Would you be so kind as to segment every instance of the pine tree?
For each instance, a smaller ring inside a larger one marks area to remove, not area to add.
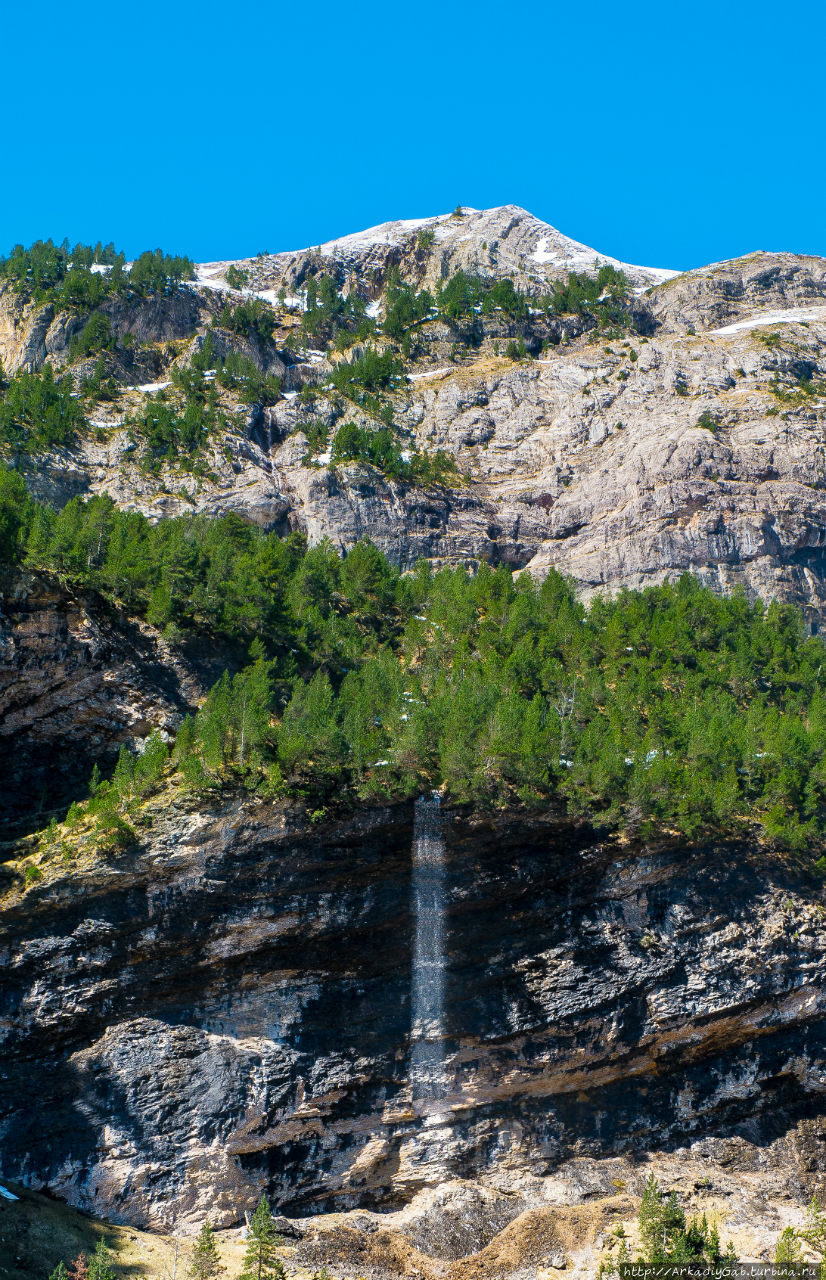
[[[214,1280],[225,1268],[221,1265],[213,1230],[207,1220],[203,1225],[192,1251],[188,1273],[191,1280]]]
[[[49,1276],[49,1280],[69,1280],[69,1274],[62,1260],[61,1260]]]
[[[799,1263],[802,1259],[802,1245],[793,1227],[787,1226],[778,1239],[776,1249],[775,1266],[786,1266]]]
[[[88,1272],[88,1280],[118,1280],[112,1262],[112,1256],[105,1240],[101,1238],[98,1242],[94,1253],[89,1263]]]
[[[266,1196],[262,1195],[251,1222],[249,1232],[249,1242],[245,1256],[243,1270],[238,1280],[285,1280],[286,1273],[283,1265],[276,1255],[276,1250],[280,1241]]]

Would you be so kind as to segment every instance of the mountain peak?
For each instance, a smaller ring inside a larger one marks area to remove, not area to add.
[[[343,270],[397,266],[403,278],[433,284],[461,269],[486,277],[511,276],[529,292],[543,290],[547,282],[573,271],[589,271],[607,264],[623,271],[636,287],[647,287],[679,275],[678,271],[629,264],[572,239],[518,205],[512,204],[480,210],[462,205],[453,212],[420,218],[393,220],[340,236],[317,246],[277,253],[256,261],[257,268],[264,266],[268,285],[291,284],[304,275],[304,266],[310,257],[327,259]]]

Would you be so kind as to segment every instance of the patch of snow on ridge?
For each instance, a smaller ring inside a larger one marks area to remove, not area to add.
[[[603,265],[609,265],[619,269],[628,268],[651,275],[653,281],[662,282],[682,274],[677,270],[632,265],[599,253],[584,244],[572,240],[558,233],[540,238],[534,251],[527,259],[541,265],[551,264],[573,270],[586,270]],[[552,248],[548,247],[554,239],[558,242]]]
[[[451,367],[448,367],[407,375],[409,381],[416,381],[422,379],[449,373],[455,370]]]
[[[392,245],[397,243],[412,231],[440,222],[450,215],[439,215],[421,219],[404,219],[385,223],[337,238],[318,246],[323,257],[330,257],[341,251],[362,249],[381,244]],[[307,252],[309,248],[301,250],[283,251],[275,256],[286,256],[288,252],[296,253]]]
[[[768,312],[709,331],[711,334],[723,336],[733,334],[754,328],[777,324],[822,320],[826,321],[826,306],[812,306],[807,308],[793,308],[781,311]]]

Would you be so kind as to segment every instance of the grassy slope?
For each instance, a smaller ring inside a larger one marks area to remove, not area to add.
[[[107,1223],[4,1179],[0,1184],[20,1198],[14,1203],[0,1196],[0,1280],[46,1280],[61,1259],[68,1264],[82,1251],[90,1256],[102,1236],[112,1252],[119,1280],[186,1280],[193,1237],[179,1237],[176,1263],[176,1238]],[[241,1272],[246,1243],[237,1229],[216,1233],[225,1279],[230,1280]],[[294,1245],[286,1240],[280,1252],[295,1280],[308,1280],[312,1273],[288,1263]]]
[[[103,1236],[115,1255],[124,1280],[155,1280],[172,1271],[168,1264],[174,1259],[174,1245],[165,1239],[130,1228],[106,1224],[41,1195],[4,1180],[3,1185],[20,1198],[16,1203],[0,1197],[0,1280],[44,1280],[61,1259],[68,1263],[82,1251],[90,1256],[99,1240]]]

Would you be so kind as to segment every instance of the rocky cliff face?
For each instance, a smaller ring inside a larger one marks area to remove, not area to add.
[[[231,1224],[266,1188],[284,1210],[299,1214],[337,1207],[392,1207],[454,1176],[546,1177],[568,1159],[674,1148],[709,1134],[766,1141],[802,1116],[822,1113],[826,1070],[823,1011],[826,928],[822,894],[799,873],[737,847],[617,848],[550,815],[534,821],[446,814],[446,1097],[413,1099],[409,1081],[412,946],[411,879],[412,807],[402,806],[312,823],[299,810],[232,801],[216,809],[158,808],[142,852],[82,873],[59,872],[3,902],[2,1173],[117,1220],[157,1226],[215,1216]],[[39,1099],[37,1108],[20,1108],[21,1097]]]
[[[74,592],[49,574],[24,573],[3,584],[0,594],[0,742],[5,764],[0,785],[5,834],[37,823],[44,808],[64,807],[85,790],[93,765],[111,765],[122,742],[134,746],[154,731],[173,735],[183,715],[194,707],[205,692],[204,681],[218,674],[208,659],[171,648],[154,628],[107,607],[92,593]]]

